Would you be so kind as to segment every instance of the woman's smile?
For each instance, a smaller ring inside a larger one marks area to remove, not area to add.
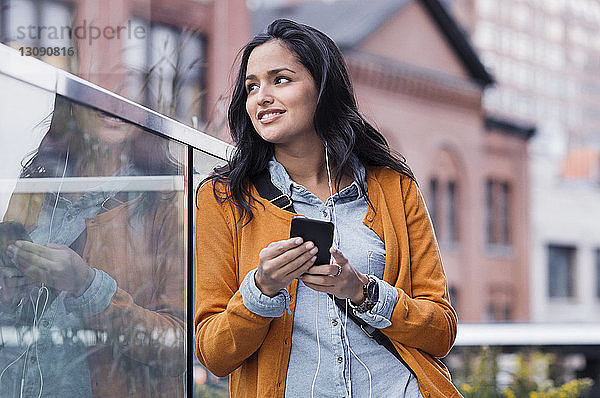
[[[257,118],[261,124],[267,124],[277,120],[282,117],[285,112],[284,110],[272,109],[269,109],[265,110],[258,111]]]

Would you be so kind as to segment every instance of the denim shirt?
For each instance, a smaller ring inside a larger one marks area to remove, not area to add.
[[[84,318],[96,315],[108,307],[116,290],[116,281],[102,270],[94,269],[94,277],[90,285],[81,296],[76,297],[64,291],[54,292],[46,303],[45,294],[41,294],[38,301],[39,287],[32,289],[28,298],[23,299],[14,313],[0,313],[0,397],[38,397],[41,389],[41,397],[91,397],[92,393],[87,346],[102,342],[103,337],[85,329]],[[124,188],[110,180],[105,187],[101,186],[87,192],[74,202],[54,194],[46,194],[38,219],[38,227],[30,233],[33,243],[44,245],[48,243],[71,245],[84,230],[86,226],[85,220],[98,214],[105,199]],[[32,328],[32,319],[22,322],[23,314],[32,312],[37,301],[39,318],[36,328]]]
[[[365,334],[325,293],[314,291],[299,280],[297,291],[292,337],[291,350],[286,382],[286,397],[349,397],[421,397],[417,380],[410,371],[387,350]],[[384,328],[391,325],[390,318],[398,299],[398,293],[394,287],[382,280],[385,262],[385,246],[379,237],[362,222],[368,208],[367,200],[361,193],[357,181],[323,202],[304,187],[291,180],[284,167],[274,159],[268,163],[272,181],[283,192],[291,196],[296,212],[310,218],[337,222],[335,233],[339,235],[339,249],[348,259],[351,265],[360,272],[374,276],[377,280],[379,289],[379,300],[373,309],[363,314],[355,313],[374,328]],[[255,283],[253,269],[242,281],[240,291],[245,306],[255,314],[267,317],[281,317],[289,304],[289,295],[285,289],[272,298],[262,294]],[[362,167],[360,177],[364,181],[366,171]],[[334,201],[336,214],[334,218],[333,209]]]

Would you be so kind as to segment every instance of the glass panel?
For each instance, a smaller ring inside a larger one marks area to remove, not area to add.
[[[193,370],[194,388],[194,396],[207,397],[225,397],[229,396],[229,377],[221,378],[213,375],[201,365],[195,354],[194,357],[194,366]],[[214,168],[224,165],[225,161],[195,149],[193,153],[194,175],[194,193],[202,181]],[[195,216],[196,205],[194,206],[194,220]],[[194,293],[194,301],[195,299],[195,291]]]
[[[0,106],[1,189],[0,194],[0,285],[0,397],[128,397],[183,396],[185,365],[185,320],[186,210],[184,192],[185,147],[143,130],[122,120],[9,79],[0,75],[0,92],[20,93]]]

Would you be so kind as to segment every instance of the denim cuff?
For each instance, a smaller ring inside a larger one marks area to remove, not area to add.
[[[264,317],[272,317],[270,318],[280,317],[285,314],[286,309],[290,315],[291,314],[290,305],[291,298],[287,290],[285,289],[280,290],[278,294],[273,297],[270,297],[263,294],[257,286],[255,280],[256,268],[248,273],[242,281],[239,290],[242,296],[243,303],[246,308],[255,314]]]
[[[384,281],[383,281],[376,277],[371,275],[376,280],[377,280],[379,292],[379,298],[377,303],[371,310],[364,313],[360,313],[354,310],[355,315],[363,320],[373,327],[375,328],[382,329],[391,325],[392,324],[390,320],[394,309],[399,299],[398,292],[395,287]]]
[[[109,305],[117,289],[116,281],[105,272],[94,268],[95,275],[90,285],[80,297],[67,296],[64,301],[67,312],[74,312],[89,317],[96,315],[104,311]]]

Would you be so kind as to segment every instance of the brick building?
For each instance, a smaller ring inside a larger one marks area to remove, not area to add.
[[[600,124],[600,41],[596,40],[600,28],[600,2],[587,0],[530,1],[458,0],[453,3],[455,14],[471,36],[485,64],[493,70],[500,84],[486,92],[484,103],[487,112],[539,125],[539,132],[530,145],[530,203],[531,213],[530,242],[531,320],[538,322],[600,322],[600,235],[597,231],[597,221],[600,217],[599,197],[600,193]]]

